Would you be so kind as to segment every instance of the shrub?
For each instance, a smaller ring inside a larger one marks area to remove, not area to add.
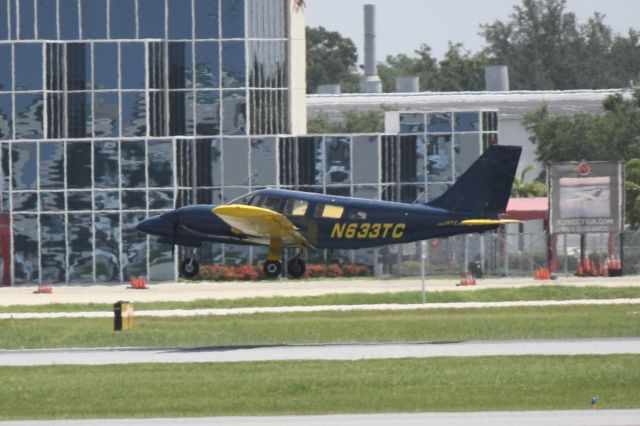
[[[250,281],[266,279],[262,270],[262,265],[202,265],[200,269],[200,277],[202,280],[217,281],[240,281],[245,280]],[[344,265],[332,264],[327,265],[321,264],[308,264],[306,267],[305,278],[311,278],[330,277],[332,278],[344,276],[345,277],[370,276],[371,270],[370,266],[359,264],[342,264]]]

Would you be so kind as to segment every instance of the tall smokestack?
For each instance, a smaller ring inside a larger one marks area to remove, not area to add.
[[[364,74],[360,82],[360,88],[362,93],[382,93],[382,84],[380,79],[377,75],[375,45],[375,6],[371,4],[364,4],[364,27],[365,31]]]

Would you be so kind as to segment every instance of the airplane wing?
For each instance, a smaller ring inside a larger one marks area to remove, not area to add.
[[[519,220],[509,219],[468,219],[460,221],[459,225],[474,226],[483,226],[500,225],[516,223],[523,223]]]
[[[313,247],[303,235],[298,230],[294,224],[282,214],[272,210],[255,206],[230,204],[216,207],[211,210],[226,223],[232,227],[232,231],[238,234],[243,234],[249,236],[281,241],[286,245],[295,245],[307,247]]]

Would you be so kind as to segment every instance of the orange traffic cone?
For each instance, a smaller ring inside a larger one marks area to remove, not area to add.
[[[582,263],[583,262],[578,262],[577,269],[575,275],[579,277],[585,276],[584,275],[584,269]]]

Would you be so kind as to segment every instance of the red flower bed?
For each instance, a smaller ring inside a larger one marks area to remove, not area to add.
[[[219,281],[249,281],[265,279],[262,269],[262,265],[241,265],[237,266],[229,265],[201,265],[199,275],[202,280]],[[343,264],[345,265],[331,264],[327,265],[321,264],[308,264],[306,267],[305,278],[338,277],[371,276],[371,270],[369,266],[358,264]]]

